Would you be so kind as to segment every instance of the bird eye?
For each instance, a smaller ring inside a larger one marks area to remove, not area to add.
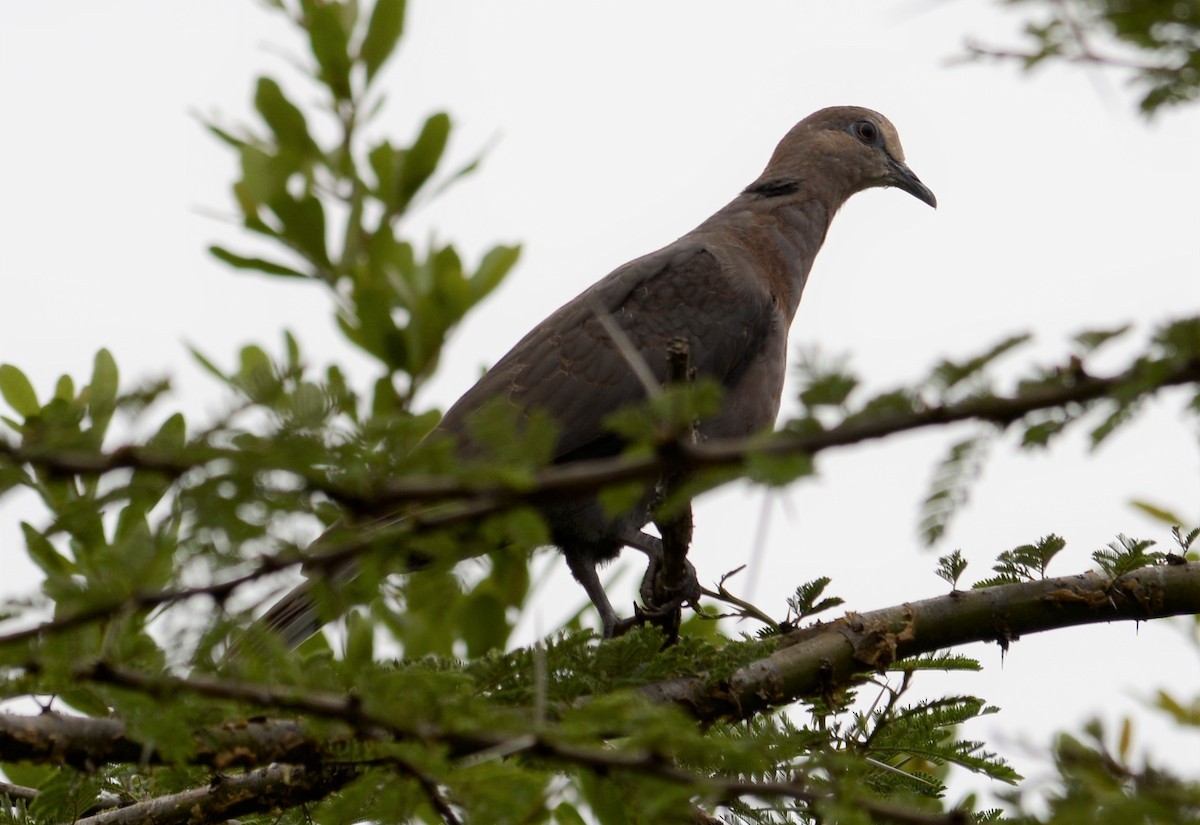
[[[879,138],[879,130],[872,122],[865,120],[861,120],[854,123],[852,127],[852,133],[863,142],[867,144],[874,144],[878,142]]]

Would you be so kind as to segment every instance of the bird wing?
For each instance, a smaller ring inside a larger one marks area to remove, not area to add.
[[[712,377],[731,389],[760,352],[773,329],[778,329],[774,296],[757,279],[727,269],[703,243],[677,243],[621,267],[548,317],[528,334],[447,412],[438,428],[462,436],[468,416],[492,398],[506,398],[525,414],[536,409],[549,414],[561,427],[555,453],[556,461],[613,454],[620,449],[620,441],[604,430],[603,421],[611,413],[647,396],[630,362],[628,347],[619,346],[599,317],[605,314],[618,326],[660,385],[666,381],[668,341],[680,337],[688,340],[690,361],[699,376]]]

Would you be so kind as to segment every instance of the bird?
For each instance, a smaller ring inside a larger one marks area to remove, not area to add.
[[[682,339],[697,377],[715,380],[724,391],[718,412],[697,422],[696,433],[700,440],[744,437],[773,428],[781,404],[789,331],[814,262],[835,214],[852,195],[871,188],[895,187],[936,209],[936,196],[907,165],[896,127],[881,113],[854,105],[821,109],[796,123],[778,144],[761,174],[712,216],[670,244],[620,266],[536,325],[448,409],[433,432],[455,439],[460,456],[478,455],[481,448],[470,437],[471,417],[488,404],[507,402],[525,422],[540,413],[559,425],[552,461],[557,465],[618,455],[628,445],[605,424],[611,413],[648,398],[647,371],[660,386],[667,380],[667,347]],[[649,556],[647,579],[663,556],[662,540],[644,531],[665,493],[663,480],[624,513],[608,514],[593,493],[541,504],[552,541],[597,610],[605,638],[614,635],[622,622],[600,582],[598,569],[630,546]],[[321,625],[304,584],[264,615],[264,621],[295,646]],[[682,595],[689,601],[699,596],[699,586],[690,564]]]

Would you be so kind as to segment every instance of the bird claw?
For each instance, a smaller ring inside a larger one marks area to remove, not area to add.
[[[673,609],[677,609],[683,605],[696,603],[703,593],[694,567],[690,562],[684,561],[685,568],[682,580],[670,581],[662,581],[662,559],[651,557],[640,588],[640,595],[643,603],[651,610],[660,610],[665,605],[678,603]]]

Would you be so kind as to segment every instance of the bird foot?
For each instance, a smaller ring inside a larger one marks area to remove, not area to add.
[[[651,557],[640,588],[640,595],[643,602],[651,611],[658,611],[672,604],[676,605],[673,609],[678,609],[683,605],[696,603],[703,593],[694,566],[685,560],[682,580],[666,581],[661,559]]]

